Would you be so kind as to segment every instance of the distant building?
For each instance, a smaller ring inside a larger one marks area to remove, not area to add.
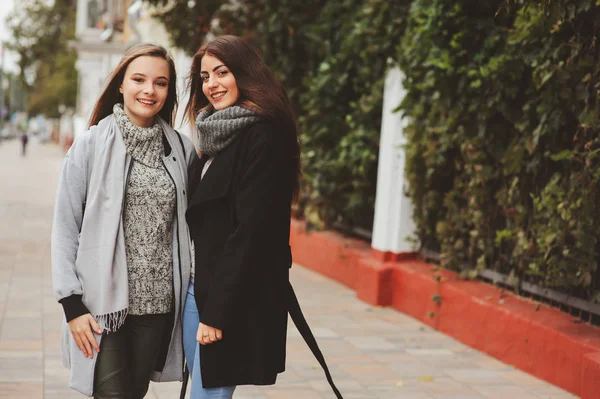
[[[169,49],[175,60],[179,77],[178,82],[178,89],[180,104],[184,102],[181,95],[184,90],[184,79],[190,64],[191,60],[180,51],[169,47],[169,40],[168,35],[162,24],[156,19],[152,17],[152,9],[141,0],[77,0],[76,40],[71,43],[76,50],[79,58],[76,63],[79,78],[77,102],[73,117],[73,131],[74,136],[86,130],[92,110],[106,83],[109,74],[115,68],[125,52],[131,46],[140,42],[148,42],[165,46]],[[176,123],[177,128],[181,123]],[[188,131],[184,128],[179,130]]]

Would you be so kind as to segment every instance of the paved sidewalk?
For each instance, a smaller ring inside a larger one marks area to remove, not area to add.
[[[335,379],[345,398],[416,399],[566,399],[574,396],[472,349],[396,311],[373,307],[357,300],[351,290],[295,265],[292,270],[292,279],[302,306],[332,370]],[[20,148],[17,140],[0,143],[0,295],[0,399],[58,399],[85,398],[68,388],[68,371],[60,365],[59,340],[60,321],[62,310],[52,295],[49,253],[49,242],[56,182],[62,159],[62,151],[53,144],[43,145],[32,139],[26,159],[19,155]],[[334,398],[317,363],[295,329],[291,327],[288,336],[287,371],[280,377],[276,386],[264,387],[239,387],[234,397],[238,399],[319,399]],[[180,383],[152,384],[147,399],[177,399]]]

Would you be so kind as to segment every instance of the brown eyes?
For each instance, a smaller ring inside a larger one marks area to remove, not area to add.
[[[225,76],[230,72],[226,70],[222,70],[217,72],[217,74],[220,78],[221,77]],[[201,79],[203,82],[207,82],[209,80],[209,76],[207,75],[203,75],[202,74]]]
[[[146,80],[140,77],[136,77],[131,79],[137,83],[142,83]],[[167,87],[168,85],[168,83],[163,81],[160,81],[156,82],[156,84],[161,87]]]

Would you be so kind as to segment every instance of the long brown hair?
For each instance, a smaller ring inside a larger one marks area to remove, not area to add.
[[[237,36],[225,35],[215,39],[199,49],[193,57],[188,83],[189,99],[185,109],[185,114],[192,126],[199,112],[211,105],[202,90],[201,67],[201,61],[205,54],[209,54],[224,63],[234,76],[238,87],[239,95],[237,105],[251,110],[268,120],[275,121],[277,125],[282,127],[285,134],[290,134],[289,140],[292,156],[291,178],[293,199],[297,201],[299,190],[301,171],[299,131],[288,95],[285,90],[251,45]]]
[[[123,95],[118,91],[124,79],[127,68],[132,61],[142,56],[158,57],[164,59],[169,65],[170,72],[169,83],[167,98],[163,106],[158,115],[172,126],[177,104],[177,80],[175,64],[173,59],[165,48],[161,46],[150,44],[137,44],[128,49],[114,71],[110,74],[107,84],[95,105],[89,123],[89,127],[96,125],[104,118],[113,112],[113,106],[117,103],[123,103]]]

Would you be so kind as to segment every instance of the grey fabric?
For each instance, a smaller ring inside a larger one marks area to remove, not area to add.
[[[250,110],[237,106],[232,106],[221,110],[215,111],[211,109],[201,111],[196,119],[197,136],[199,151],[210,156],[214,156],[232,143],[235,139],[237,135],[247,127],[259,121],[260,117]]]
[[[123,110],[123,104],[116,104],[113,108],[117,123],[122,133],[127,152],[134,160],[126,189],[124,212],[124,228],[129,287],[129,304],[128,313],[135,315],[158,314],[166,313],[171,310],[173,301],[172,260],[172,231],[173,213],[175,209],[175,188],[171,179],[168,175],[162,161],[164,150],[162,142],[162,130],[158,122],[148,129],[134,125]]]
[[[53,288],[57,300],[76,294],[82,295],[82,301],[105,331],[116,329],[126,317],[128,306],[128,284],[122,213],[126,174],[131,161],[112,113],[89,130],[79,134],[65,158],[58,185],[51,243]],[[178,135],[167,123],[160,119],[161,127],[172,150],[168,157],[163,157],[164,166],[175,182],[177,211],[174,216],[172,239],[174,303],[174,313],[179,315],[184,293],[181,289],[189,284],[191,261],[190,238],[185,216],[187,208],[187,170],[197,154],[189,138],[182,135],[184,146],[182,150]],[[70,386],[88,397],[92,395],[94,369],[97,356],[92,359],[86,358],[77,347],[63,318],[61,340],[63,364],[71,369]],[[181,364],[183,364],[181,321],[176,317],[163,372],[153,372],[152,381],[181,381],[183,376]],[[102,336],[95,334],[96,340],[99,344]],[[111,319],[110,314],[119,316]],[[83,211],[86,202],[84,218]]]
[[[118,126],[122,134],[127,153],[136,161],[152,168],[160,168],[162,164],[163,147],[162,140],[162,129],[158,120],[151,127],[146,128],[135,125],[131,122],[124,111],[123,104],[118,103],[113,106],[113,112],[117,120]]]

